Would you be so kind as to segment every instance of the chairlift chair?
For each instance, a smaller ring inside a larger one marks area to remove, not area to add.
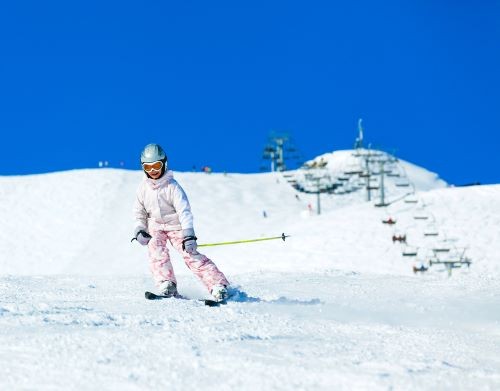
[[[428,220],[429,218],[429,214],[422,208],[418,208],[415,212],[413,216],[414,219],[417,220]]]
[[[418,248],[410,246],[408,246],[404,248],[402,252],[402,256],[409,257],[417,256],[418,252]]]
[[[463,261],[461,260],[454,260],[450,259],[448,260],[432,260],[429,262],[430,266],[434,265],[435,264],[440,264],[444,265],[449,277],[451,277],[452,271],[452,269],[456,269],[461,268],[464,264],[465,266],[466,264],[469,269],[471,261],[468,259]]]
[[[428,265],[427,267],[422,263],[421,262],[418,266],[414,264],[412,268],[414,274],[420,273],[424,273],[424,272],[428,271],[429,267]]]
[[[359,175],[363,173],[363,169],[359,168],[354,168],[345,171],[345,174],[352,175]]]
[[[359,165],[355,164],[349,164],[346,169],[345,168],[344,174],[348,176],[357,175],[358,175],[363,172],[363,170]]]
[[[397,241],[401,243],[406,243],[406,234],[402,235],[401,234],[397,235],[398,234],[393,234],[392,239],[393,243],[395,243]]]
[[[432,250],[435,254],[446,253],[450,252],[450,248],[442,247],[435,247],[437,248],[433,248]]]
[[[436,227],[432,226],[428,226],[424,231],[424,236],[427,237],[434,237],[439,235],[439,233]]]
[[[394,184],[398,187],[409,187],[410,185],[410,183],[408,182],[397,182]]]

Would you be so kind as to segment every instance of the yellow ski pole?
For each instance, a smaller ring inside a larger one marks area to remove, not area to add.
[[[235,244],[246,243],[262,241],[281,239],[282,239],[284,242],[287,237],[290,237],[290,235],[285,235],[283,232],[281,236],[263,238],[251,239],[234,241],[224,242],[213,243],[201,244],[197,246],[200,247],[208,247],[212,246],[229,245]]]

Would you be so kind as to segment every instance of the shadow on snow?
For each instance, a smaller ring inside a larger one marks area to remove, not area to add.
[[[267,300],[256,297],[249,296],[246,292],[240,290],[239,287],[233,287],[229,292],[230,297],[228,301],[235,302],[261,303],[283,304],[288,305],[315,305],[323,303],[318,299],[316,298],[308,300],[290,299],[283,296],[276,299],[271,300]]]

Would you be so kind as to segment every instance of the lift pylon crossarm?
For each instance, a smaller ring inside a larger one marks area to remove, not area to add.
[[[472,262],[472,261],[468,259],[462,260],[441,260],[435,259],[437,260],[430,260],[429,263],[433,265],[436,264],[442,264],[446,265],[449,264],[453,266],[453,265],[457,265],[457,267],[460,267],[460,265],[467,265],[469,266]]]

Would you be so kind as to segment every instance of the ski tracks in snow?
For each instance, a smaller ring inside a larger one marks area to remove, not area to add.
[[[494,331],[500,320],[493,310],[500,291],[498,282],[481,280],[476,286],[460,290],[460,281],[452,287],[437,280],[426,284],[411,278],[398,281],[391,276],[352,274],[331,270],[322,274],[293,274],[273,273],[236,276],[236,283],[252,288],[246,293],[242,292],[226,305],[210,309],[198,301],[179,300],[147,301],[142,297],[150,278],[66,277],[3,277],[1,281],[0,318],[0,389],[7,389],[203,389],[343,389],[432,388],[439,382],[443,389],[472,388],[494,389],[499,383],[500,363],[496,354],[500,346],[500,335]],[[198,289],[186,281],[180,287],[192,292]],[[476,323],[463,315],[464,308]]]

